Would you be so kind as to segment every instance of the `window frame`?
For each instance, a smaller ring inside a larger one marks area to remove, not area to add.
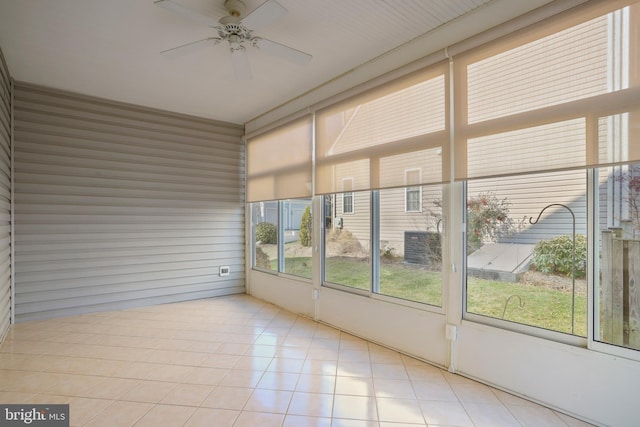
[[[381,262],[379,254],[380,250],[380,190],[360,191],[371,195],[369,216],[370,220],[370,244],[369,259],[370,273],[369,289],[363,289],[326,280],[326,224],[322,224],[321,275],[321,287],[324,287],[357,295],[380,301],[423,311],[444,315],[446,311],[446,296],[444,288],[448,272],[444,268],[442,272],[442,279],[440,284],[441,292],[441,306],[428,303],[379,293],[380,266]],[[445,196],[447,184],[424,184],[428,185],[442,185],[443,198]],[[446,256],[444,247],[447,243],[443,239],[443,266]],[[326,210],[327,206],[323,198],[322,209]],[[337,200],[340,193],[336,193],[333,200]],[[321,216],[327,215],[324,211]]]
[[[599,234],[600,230],[599,223],[599,203],[594,202],[599,199],[599,168],[593,168],[589,170],[590,177],[588,190],[591,197],[592,203],[588,207],[590,214],[588,228],[590,235],[588,238],[588,259],[592,260],[592,265],[588,272],[588,294],[589,302],[587,316],[588,314],[588,336],[587,349],[635,361],[640,361],[640,350],[609,343],[596,338],[599,333],[600,291],[600,243]]]
[[[253,202],[249,203],[250,208],[249,208],[251,216],[250,222],[251,236],[250,240],[251,246],[251,269],[265,273],[274,275],[278,275],[278,270],[268,269],[257,265],[257,242],[256,238],[257,226],[260,223],[254,221],[255,217],[255,209],[257,209],[257,205],[261,203],[277,203],[278,208],[277,211],[277,218],[278,236],[277,240],[278,252],[278,258],[277,265],[279,266],[280,261],[279,257],[280,235],[280,211],[279,207],[280,203],[279,201],[261,201],[257,202]],[[266,208],[264,218],[266,219]],[[269,221],[260,221],[264,223]]]
[[[416,182],[421,182],[422,168],[411,168],[405,170],[405,201],[404,203],[405,213],[422,213],[422,185],[412,185]],[[410,201],[409,195],[411,193],[417,193],[417,209],[411,209],[409,205]],[[410,174],[416,172],[417,172],[418,176],[416,180],[410,178]]]
[[[313,278],[306,277],[286,272],[286,258],[284,254],[284,242],[285,244],[284,233],[285,229],[284,224],[284,215],[285,203],[294,200],[305,200],[308,198],[297,198],[293,199],[272,200],[266,201],[249,203],[251,215],[250,225],[251,233],[250,244],[251,242],[251,269],[273,275],[289,277],[306,282],[311,282]],[[277,270],[269,269],[256,265],[256,231],[257,223],[254,223],[254,212],[255,206],[259,203],[277,203]],[[309,202],[309,207],[313,205],[312,197]]]
[[[355,215],[355,196],[354,191],[352,191],[354,181],[353,177],[342,178],[342,187],[344,191],[341,193],[341,213],[344,215]],[[346,202],[347,198],[350,202],[349,206]],[[351,208],[348,211],[346,208],[347,205]],[[348,185],[344,185],[348,183]]]
[[[527,324],[476,313],[468,311],[468,256],[466,252],[468,235],[467,228],[468,221],[467,217],[468,213],[467,202],[469,196],[468,191],[468,181],[461,181],[463,198],[460,200],[463,220],[462,227],[462,256],[463,260],[462,289],[462,321],[467,321],[496,328],[519,333],[547,340],[584,348],[588,347],[592,329],[590,318],[592,296],[591,298],[589,288],[593,286],[593,282],[589,280],[589,275],[593,270],[592,258],[589,258],[592,248],[591,244],[592,236],[590,223],[593,219],[588,208],[593,202],[590,190],[590,174],[585,169],[585,195],[587,203],[586,211],[587,255],[587,271],[586,332],[586,336],[581,336]],[[526,172],[521,175],[510,176],[505,179],[536,175]]]

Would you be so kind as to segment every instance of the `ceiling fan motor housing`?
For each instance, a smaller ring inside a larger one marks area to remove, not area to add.
[[[232,16],[236,17],[240,17],[244,15],[245,9],[245,5],[242,1],[238,0],[226,0],[224,4],[224,6],[230,14]]]
[[[252,31],[248,29],[239,23],[225,23],[221,22],[221,26],[216,27],[219,37],[230,41],[241,42],[245,40],[250,40],[252,37]]]
[[[241,24],[241,16],[244,14],[245,6],[243,2],[239,0],[226,0],[224,5],[230,15],[220,18],[219,22],[221,25],[216,27],[217,30],[220,37],[227,40],[232,43],[241,43],[245,40],[250,40],[252,36],[251,31]]]

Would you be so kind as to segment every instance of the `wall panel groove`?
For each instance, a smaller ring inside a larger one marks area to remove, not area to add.
[[[43,88],[23,83],[15,83],[15,139],[16,271],[16,319],[22,321],[244,292],[244,151],[241,126],[185,116]],[[219,277],[219,265],[230,265],[231,276]],[[4,233],[0,227],[0,246]]]
[[[11,281],[12,277],[11,264],[11,142],[12,122],[11,118],[12,104],[12,89],[9,71],[0,49],[0,342],[1,344],[11,324],[12,318],[12,294]]]

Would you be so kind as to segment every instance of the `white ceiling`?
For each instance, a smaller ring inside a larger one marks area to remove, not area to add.
[[[18,80],[100,97],[235,123],[244,123],[278,106],[425,34],[433,34],[445,26],[464,25],[459,17],[482,10],[486,28],[505,19],[505,4],[513,16],[550,0],[342,0],[278,0],[288,11],[287,15],[255,34],[312,54],[313,58],[309,65],[295,65],[251,48],[248,55],[254,78],[248,82],[235,80],[227,46],[219,44],[177,59],[168,59],[158,52],[180,45],[216,35],[215,30],[154,5],[153,0],[0,0],[0,45],[12,76]],[[216,19],[226,15],[222,0],[174,0],[179,3]],[[260,5],[264,0],[245,0],[247,14]],[[426,46],[424,56],[440,46],[429,51]]]

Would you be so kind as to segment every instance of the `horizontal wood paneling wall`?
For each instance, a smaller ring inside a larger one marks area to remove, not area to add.
[[[244,291],[244,148],[242,142],[243,126],[185,116],[62,92],[18,82],[15,86],[15,170],[16,320],[20,321],[239,293]],[[230,266],[230,276],[219,276],[219,266]]]
[[[3,340],[11,323],[12,292],[11,287],[11,158],[11,86],[9,72],[0,50],[0,344]]]

